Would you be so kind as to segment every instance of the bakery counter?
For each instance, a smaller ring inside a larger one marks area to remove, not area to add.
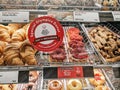
[[[83,24],[84,30],[87,34],[89,38],[93,45],[93,46],[100,56],[101,58],[102,56],[102,60],[104,64],[119,64],[120,62],[120,41],[119,37],[120,39],[119,29],[116,29],[118,28],[113,26],[109,23],[101,23],[97,24],[85,25],[85,28]]]

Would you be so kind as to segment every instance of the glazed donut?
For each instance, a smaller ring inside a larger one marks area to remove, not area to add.
[[[48,86],[49,90],[62,90],[63,86],[62,82],[58,80],[51,80],[48,84]]]
[[[106,86],[99,86],[95,87],[95,90],[108,90],[110,89]]]
[[[95,78],[90,78],[89,80],[91,84],[95,86],[102,85],[105,83],[105,78],[103,74],[99,71],[95,69],[94,70],[94,74]]]
[[[68,86],[68,90],[82,90],[82,85],[80,81],[76,79],[71,79],[68,81],[67,88]]]

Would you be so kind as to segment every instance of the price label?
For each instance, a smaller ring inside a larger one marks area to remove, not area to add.
[[[99,18],[99,14],[96,12],[74,12],[74,19],[75,21],[88,22],[100,22]]]
[[[29,12],[23,12],[9,11],[3,11],[1,12],[0,13],[0,22],[5,23],[18,22],[20,23],[24,22],[26,22],[24,23],[29,22]]]
[[[113,70],[113,71],[115,78],[120,78],[120,64],[117,64],[112,66]]]
[[[83,77],[83,68],[80,66],[76,66],[78,67],[59,67],[58,70],[58,78],[74,78]]]
[[[120,12],[112,12],[114,20],[115,21],[120,21]]]
[[[0,83],[18,83],[18,71],[1,71],[0,74]]]

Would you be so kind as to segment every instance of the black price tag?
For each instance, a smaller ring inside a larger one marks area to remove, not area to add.
[[[120,67],[113,67],[113,70],[115,78],[120,78]]]
[[[29,81],[29,71],[19,71],[18,78],[18,83],[28,83]]]
[[[112,12],[99,12],[99,14],[100,22],[113,21],[114,21],[113,15]]]

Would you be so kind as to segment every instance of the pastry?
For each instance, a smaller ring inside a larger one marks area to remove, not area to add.
[[[120,52],[119,53],[120,47],[120,40],[118,36],[114,33],[110,31],[107,27],[98,26],[93,28],[89,31],[89,35],[91,40],[95,46],[97,50],[101,53],[101,55],[105,58],[106,62],[113,62],[120,61],[120,56],[119,58]]]
[[[94,88],[96,89],[94,90],[111,90],[106,86],[98,86]]]
[[[91,85],[95,86],[104,85],[105,83],[105,77],[104,76],[99,70],[95,69],[94,70],[94,78],[90,78],[89,80]]]
[[[0,39],[1,41],[10,42],[11,41],[10,37],[10,33],[7,27],[1,24],[0,25]]]
[[[35,54],[36,50],[32,47],[34,46],[31,46],[28,40],[27,40],[23,42],[20,47],[20,54],[24,63],[28,65],[36,65],[37,63],[37,62],[34,56],[35,56]]]
[[[80,81],[76,79],[70,79],[67,84],[67,90],[82,90],[82,85]]]
[[[59,80],[51,80],[50,82],[49,80],[48,86],[48,90],[63,90],[63,83]]]
[[[68,48],[70,52],[70,58],[71,62],[86,62],[86,61],[88,57],[88,55],[86,51],[85,50],[85,46],[83,42],[83,38],[80,34],[80,30],[77,28],[71,27],[73,28],[69,28],[67,31],[67,32],[68,46],[69,44]]]
[[[13,84],[0,84],[0,90],[16,90],[15,87],[17,85]]]
[[[63,5],[64,4],[64,0],[50,0],[51,5]]]
[[[29,76],[29,82],[34,82],[34,84],[37,80],[38,78],[38,74],[39,75],[37,71],[30,71]]]
[[[8,44],[5,48],[5,49],[3,53],[3,57],[6,65],[23,65],[24,64],[21,59],[20,57],[19,50],[19,46],[15,44]],[[17,44],[18,44],[18,43],[17,42]]]
[[[8,29],[10,33],[11,36],[16,30],[17,30],[21,28],[23,28],[21,27],[25,24],[19,24],[12,23],[8,24],[8,26],[6,26]]]
[[[53,51],[49,53],[49,58],[50,62],[62,62],[66,59],[66,55],[64,45],[63,43],[60,47]]]
[[[25,40],[26,40],[26,32],[24,28],[22,28],[18,30],[13,33],[12,38],[12,42],[21,42]]]

